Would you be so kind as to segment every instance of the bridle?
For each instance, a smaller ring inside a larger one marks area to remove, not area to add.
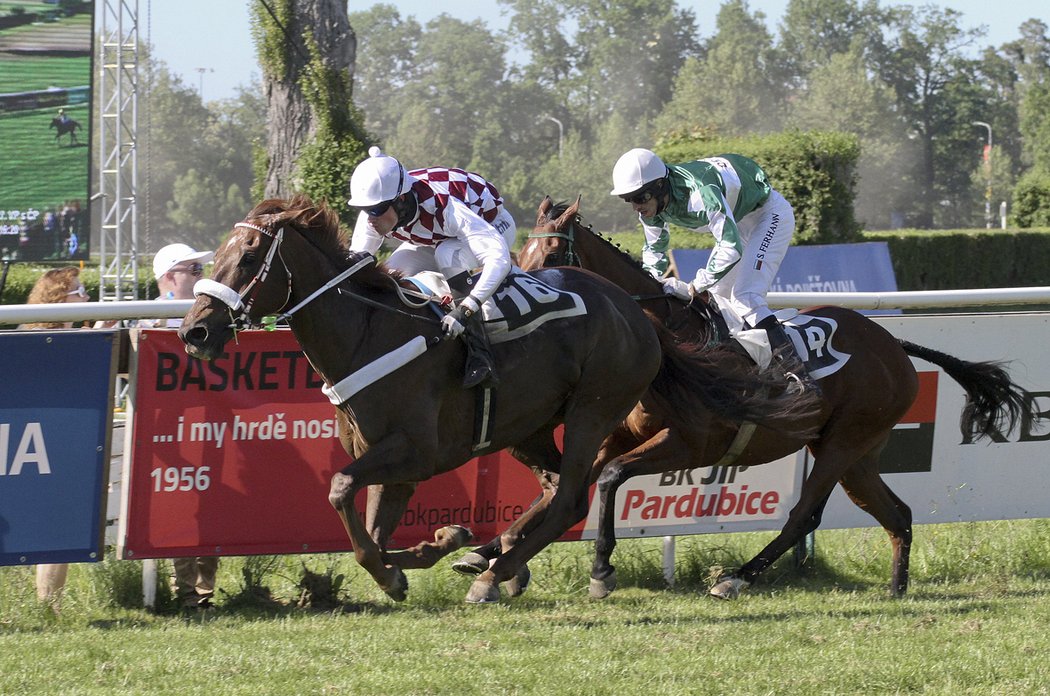
[[[193,289],[194,296],[206,295],[215,299],[226,305],[230,313],[232,323],[235,329],[241,329],[254,325],[249,315],[258,291],[270,272],[275,257],[279,257],[287,278],[287,291],[285,300],[277,312],[284,309],[290,300],[292,292],[292,275],[279,251],[284,237],[284,226],[275,233],[266,228],[246,221],[235,223],[234,228],[240,227],[254,230],[268,237],[272,240],[263,263],[247,286],[239,293],[231,287],[210,279],[202,279],[196,282]]]
[[[231,324],[235,331],[256,326],[271,330],[281,321],[286,321],[294,314],[325,292],[337,286],[363,268],[375,262],[374,257],[366,256],[332,278],[290,309],[282,311],[289,304],[292,294],[292,275],[279,249],[284,238],[284,226],[274,232],[266,228],[246,221],[240,221],[233,226],[255,230],[270,238],[272,242],[263,262],[253,278],[241,292],[211,279],[202,279],[196,282],[193,289],[195,298],[201,295],[212,297],[226,306],[230,314]],[[279,259],[287,277],[287,290],[285,300],[274,315],[263,317],[260,322],[254,322],[249,315],[258,291],[270,272],[275,258]],[[431,323],[440,323],[436,318],[412,314],[340,288],[340,293],[369,305]],[[417,308],[426,305],[431,299],[428,295],[420,302],[413,302],[407,296],[424,297],[421,293],[403,289],[395,281],[394,286],[398,296],[404,304]]]
[[[569,232],[552,232],[538,233],[534,232],[528,235],[528,239],[533,239],[554,238],[566,240],[565,261],[565,265],[581,268],[582,262],[576,253],[574,247],[575,241],[572,224],[569,224]]]

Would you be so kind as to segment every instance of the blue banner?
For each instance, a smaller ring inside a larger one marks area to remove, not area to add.
[[[0,355],[5,356],[0,367],[0,565],[97,561],[102,558],[109,441],[116,364],[115,331],[31,331],[0,334]]]
[[[897,287],[887,243],[883,241],[851,244],[793,246],[788,251],[771,288],[771,292],[883,292],[896,291]],[[679,278],[691,281],[698,269],[706,265],[710,253],[709,249],[675,249],[670,253]],[[899,309],[898,310],[863,311],[866,314],[899,313]]]

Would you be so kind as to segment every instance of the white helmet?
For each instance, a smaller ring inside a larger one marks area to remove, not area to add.
[[[613,171],[613,178],[614,188],[610,191],[610,195],[623,196],[637,191],[649,183],[667,176],[668,170],[661,158],[652,151],[642,148],[635,148],[622,155],[615,164]]]
[[[382,154],[380,147],[372,146],[368,152],[370,156],[358,165],[351,176],[350,185],[351,197],[347,202],[351,207],[365,208],[395,199],[410,188],[416,181],[395,158]]]

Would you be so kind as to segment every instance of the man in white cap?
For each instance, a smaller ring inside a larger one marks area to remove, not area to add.
[[[388,238],[402,242],[389,258],[386,264],[409,275],[422,271],[437,271],[445,276],[453,290],[466,295],[443,320],[442,327],[447,337],[463,337],[468,350],[463,388],[496,383],[495,367],[487,336],[480,322],[479,310],[508,275],[513,265],[510,249],[515,240],[516,226],[496,188],[479,175],[457,168],[435,167],[407,171],[397,159],[383,154],[378,147],[371,147],[367,158],[357,166],[351,178],[349,205],[360,210],[350,246],[351,252],[374,255]],[[480,271],[475,277],[471,272],[480,267]]]
[[[211,251],[200,252],[185,244],[176,243],[167,245],[158,251],[153,260],[153,269],[160,295],[158,299],[193,299],[193,285],[203,276],[203,266],[212,259],[215,254]],[[173,318],[166,321],[166,326],[178,328],[181,324],[181,319]]]
[[[193,299],[193,285],[203,276],[203,266],[213,258],[214,253],[210,251],[200,252],[185,244],[175,243],[161,248],[153,258],[153,269],[161,300],[184,299]],[[215,588],[218,563],[218,557],[186,557],[173,559],[174,577],[174,590],[181,609],[187,611],[201,610],[210,607]],[[164,326],[177,329],[183,321],[179,318],[169,318],[166,322],[158,321],[157,326]]]
[[[692,295],[707,291],[715,296],[731,327],[764,329],[776,360],[792,384],[790,391],[820,390],[806,370],[790,338],[768,306],[766,296],[790,244],[795,225],[792,207],[770,184],[765,173],[756,162],[739,154],[728,154],[667,166],[655,152],[638,147],[622,155],[614,166],[612,195],[622,198],[637,213],[645,234],[642,256],[643,267],[663,282],[665,292],[690,302]],[[671,224],[694,231],[708,230],[716,240],[706,267],[699,268],[693,280],[663,277],[668,268],[669,228]]]

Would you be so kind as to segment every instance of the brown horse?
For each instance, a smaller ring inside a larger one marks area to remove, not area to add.
[[[917,397],[917,376],[909,355],[937,364],[966,390],[968,400],[960,424],[965,434],[985,437],[1010,430],[1026,407],[1024,395],[998,363],[969,362],[896,338],[867,317],[851,310],[829,306],[810,308],[802,314],[834,320],[839,330],[833,335],[836,350],[851,356],[839,370],[821,378],[822,405],[815,436],[804,441],[759,426],[732,463],[738,466],[756,466],[791,454],[806,445],[814,458],[813,467],[781,533],[754,558],[715,585],[711,594],[730,599],[820,523],[822,511],[837,481],[858,506],[873,516],[889,534],[893,550],[891,592],[896,597],[907,590],[909,553],[912,536],[910,509],[888,487],[879,474],[878,459],[894,427]],[[698,412],[682,427],[676,427],[666,411],[638,408],[607,442],[603,454],[608,459],[598,483],[600,512],[591,590],[595,596],[605,596],[615,585],[614,568],[608,561],[615,546],[613,505],[618,487],[631,476],[714,465],[730,450],[739,427]],[[633,295],[652,312],[668,321],[678,335],[692,339],[711,336],[711,313],[663,294],[661,285],[630,256],[580,222],[577,203],[555,208],[548,197],[540,206],[536,228],[517,258],[524,269],[571,264],[600,273]],[[724,354],[727,367],[747,359],[741,354]]]
[[[560,473],[558,489],[546,486],[543,504],[534,507],[510,530],[502,557],[474,581],[466,600],[476,602],[499,600],[499,582],[513,581],[530,558],[586,515],[593,462],[603,441],[641,398],[688,413],[695,408],[720,408],[741,419],[775,415],[783,404],[766,398],[739,399],[734,389],[762,386],[744,373],[728,389],[720,385],[709,365],[675,347],[627,294],[599,276],[574,269],[549,269],[527,276],[507,305],[508,313],[529,293],[548,306],[577,298],[585,313],[565,312],[528,333],[494,346],[502,379],[485,443],[474,436],[476,393],[460,388],[465,349],[460,341],[441,341],[438,314],[429,303],[410,303],[399,274],[370,259],[350,258],[335,212],[300,196],[289,201],[267,200],[254,208],[216,252],[213,278],[197,282],[197,298],[179,332],[189,354],[206,360],[216,357],[241,324],[258,325],[265,315],[282,314],[336,403],[341,443],[355,460],[333,476],[329,499],[342,519],[358,561],[392,599],[404,599],[407,583],[401,568],[426,568],[470,539],[469,531],[456,527],[439,529],[435,541],[396,553],[385,549],[417,483],[459,466],[473,457],[509,447],[514,456],[535,470]],[[357,491],[368,486],[368,507],[364,524],[353,504]],[[564,424],[564,449],[559,455],[552,434],[557,424]]]
[[[50,123],[49,129],[57,129],[54,138],[57,145],[60,145],[60,138],[64,135],[69,134],[69,145],[72,146],[79,143],[75,131],[82,128],[78,121],[71,119],[64,121],[58,117],[53,117]]]

